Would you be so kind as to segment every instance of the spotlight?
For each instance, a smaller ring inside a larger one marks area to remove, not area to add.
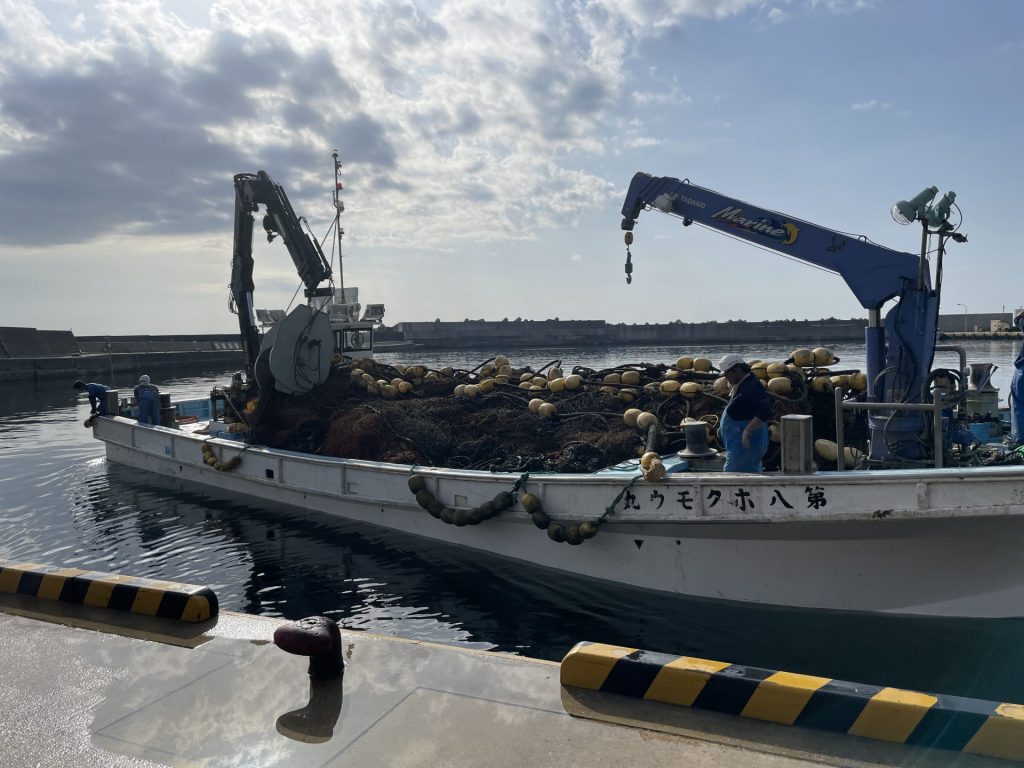
[[[930,226],[938,226],[946,221],[949,216],[951,206],[955,200],[956,196],[955,192],[949,190],[940,200],[938,204],[928,207],[927,212],[927,220]]]
[[[939,191],[936,186],[930,186],[908,201],[900,201],[892,207],[892,217],[897,223],[906,225],[925,215],[927,205]]]

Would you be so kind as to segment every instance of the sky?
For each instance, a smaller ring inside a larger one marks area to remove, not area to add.
[[[477,319],[579,319],[642,323],[865,317],[866,313],[840,277],[653,211],[642,213],[635,229],[633,283],[626,286],[620,209],[635,171],[682,179],[758,206],[917,254],[921,228],[895,224],[889,209],[929,185],[956,192],[965,244],[951,244],[943,265],[942,312],[990,312],[1024,305],[1013,200],[1024,168],[1019,129],[1024,122],[1024,3],[1013,0],[523,0],[271,0],[267,2],[180,0],[0,0],[0,324],[92,334],[231,333],[239,323],[228,311],[236,173],[264,170],[283,186],[339,273],[337,249],[328,234],[333,219],[334,149],[343,162],[341,278],[367,303],[385,303],[385,322]],[[284,245],[256,239],[255,307],[286,308],[300,283]]]

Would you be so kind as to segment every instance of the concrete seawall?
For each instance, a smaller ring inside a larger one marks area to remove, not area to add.
[[[45,382],[64,379],[132,380],[141,373],[165,374],[170,371],[177,375],[210,371],[223,371],[244,366],[245,362],[239,339],[236,334],[219,334],[184,336],[134,336],[76,337],[69,331],[50,331],[21,327],[0,327],[0,382]]]
[[[750,322],[739,320],[722,322],[641,324],[611,324],[602,320],[517,320],[467,320],[460,322],[406,322],[374,332],[380,351],[407,349],[488,349],[501,352],[530,347],[607,347],[676,346],[693,350],[702,345],[780,343],[803,347],[828,346],[837,343],[863,343],[866,319],[785,320]],[[0,327],[0,382],[92,378],[107,380],[129,377],[142,373],[195,373],[242,368],[246,363],[237,334],[100,336],[75,336],[69,331],[42,331],[32,328]],[[996,320],[1008,328],[1007,315],[996,313],[989,315],[956,316],[939,315],[940,339],[1020,338],[1014,331],[982,331]]]
[[[140,373],[160,374],[171,370],[177,375],[207,371],[223,371],[244,366],[244,358],[240,350],[229,350],[186,352],[151,352],[104,354],[87,354],[71,356],[27,358],[0,358],[0,382],[42,382],[64,379],[71,381],[75,379],[128,380]]]
[[[421,348],[444,349],[486,347],[503,350],[532,346],[609,346],[718,344],[740,342],[791,342],[795,344],[816,346],[838,342],[863,342],[866,320],[843,320],[829,319],[816,321],[726,322],[647,324],[610,324],[604,321],[516,320],[508,321],[420,322],[402,323],[394,327],[404,341],[413,343]]]

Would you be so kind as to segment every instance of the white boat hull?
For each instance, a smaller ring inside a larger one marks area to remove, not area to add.
[[[802,476],[680,472],[654,484],[634,480],[635,472],[528,476],[524,488],[539,497],[551,519],[569,523],[598,518],[614,505],[597,535],[577,546],[554,542],[534,525],[520,504],[478,525],[460,527],[437,520],[417,505],[407,483],[413,473],[424,477],[429,490],[449,507],[469,509],[512,489],[519,475],[426,468],[312,456],[249,446],[226,440],[206,440],[223,461],[242,454],[240,466],[221,472],[203,463],[202,436],[164,428],[143,427],[125,418],[99,418],[94,428],[111,461],[261,503],[316,511],[619,584],[698,597],[794,607],[978,618],[1024,617],[1024,467],[825,473]]]

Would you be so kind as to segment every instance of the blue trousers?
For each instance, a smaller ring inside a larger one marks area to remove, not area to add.
[[[139,406],[139,413],[138,422],[144,424],[159,425],[159,401],[156,399],[141,399],[138,404]]]
[[[749,447],[744,448],[742,442],[742,433],[750,420],[734,420],[723,412],[719,426],[720,435],[727,453],[724,471],[729,472],[738,472],[757,473],[763,470],[763,458],[768,446],[768,432],[767,425],[763,424],[750,435]]]
[[[1015,368],[1011,382],[1009,397],[1009,401],[1011,417],[1011,435],[1015,442],[1019,443],[1024,441],[1024,372],[1019,368]]]

